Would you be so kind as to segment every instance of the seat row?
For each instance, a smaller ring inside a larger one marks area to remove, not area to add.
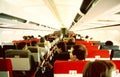
[[[80,40],[76,40],[76,44],[82,44],[86,46],[88,53],[88,55],[86,59],[91,59],[98,58],[107,60],[114,59],[118,59],[119,61],[120,57],[120,53],[119,46],[116,45],[112,46],[105,46],[102,41],[102,45],[100,41],[88,41]],[[102,46],[106,47],[104,48],[99,48]]]
[[[54,77],[64,77],[62,76],[70,77],[74,77],[72,76],[77,77],[82,77],[83,70],[87,62],[89,62],[89,60],[83,61],[65,61],[57,60],[56,62],[55,60],[54,67]],[[111,60],[116,66],[117,70],[119,73],[120,75],[120,60]]]

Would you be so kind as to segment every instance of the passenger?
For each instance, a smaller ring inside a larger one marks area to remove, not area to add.
[[[26,42],[21,42],[17,44],[17,49],[22,50],[26,50],[28,52],[29,56],[31,56],[31,52],[28,50],[28,46],[27,46]]]
[[[38,42],[39,47],[45,47],[44,41],[45,43],[45,38],[43,37],[41,37],[40,40],[39,44]]]
[[[74,46],[75,45],[75,41],[73,39],[69,39],[67,43],[67,50],[68,50],[72,47],[70,46]]]
[[[38,46],[37,42],[36,41],[32,41],[31,44],[33,46]]]
[[[28,49],[26,42],[21,42],[17,44],[17,49],[26,50]]]
[[[23,40],[27,40],[29,38],[27,36],[23,36]]]
[[[87,34],[85,37],[85,41],[89,42],[87,41],[89,41],[89,36]]]
[[[97,61],[89,62],[85,65],[85,67],[83,73],[83,77],[113,77],[112,70],[113,72],[116,68],[114,64],[110,61],[100,60],[95,60]],[[114,77],[115,77],[115,76],[114,75]]]
[[[81,60],[85,60],[85,59],[87,55],[87,50],[85,46],[83,45],[75,45],[72,50],[70,54],[70,59],[67,61],[72,61]]]
[[[64,42],[60,42],[56,45],[56,49],[57,48],[53,58],[55,62],[55,60],[68,60],[69,58],[69,52],[67,51],[66,44]]]

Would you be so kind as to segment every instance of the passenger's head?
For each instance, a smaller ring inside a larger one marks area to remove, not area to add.
[[[44,37],[41,37],[40,42],[43,43],[44,43],[45,39]]]
[[[85,46],[80,44],[81,45],[75,45],[73,48],[73,49],[70,54],[70,59],[73,60],[78,60],[76,59],[81,60],[85,60],[85,59],[87,55],[87,50]]]
[[[23,36],[23,39],[26,40],[29,38],[27,36]]]
[[[87,35],[84,37],[87,39],[90,37]]]
[[[65,52],[66,50],[66,44],[63,42],[59,42],[57,45],[57,50],[59,54],[59,50],[61,52]]]
[[[26,42],[21,42],[17,44],[17,49],[27,50],[25,49],[27,49],[27,45]]]
[[[75,43],[73,39],[69,39],[67,43],[67,50],[71,49],[71,47],[75,45]]]
[[[113,42],[109,40],[105,42],[105,45],[110,46],[114,45],[113,44]]]
[[[32,46],[36,46],[37,44],[37,42],[36,41],[32,41],[31,44]]]
[[[89,62],[87,63],[84,69],[83,73],[83,77],[112,77],[112,71],[115,70],[115,66],[114,63],[110,62],[112,61],[99,60],[95,60],[97,61]]]

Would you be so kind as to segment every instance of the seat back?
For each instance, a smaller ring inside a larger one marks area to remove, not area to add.
[[[5,53],[5,57],[11,59],[14,72],[15,71],[29,71],[31,67],[30,58],[29,52],[26,50],[20,50],[8,49],[10,50],[6,50]]]
[[[97,59],[106,60],[110,60],[110,55],[108,50],[92,50],[90,51],[89,51],[87,56],[86,59],[87,60],[93,60]]]
[[[82,74],[83,70],[84,67],[87,61],[55,61],[54,66],[54,74],[70,74],[71,73]]]
[[[11,77],[9,75],[9,71],[0,71],[0,77]]]
[[[28,48],[31,52],[32,57],[33,55],[34,61],[39,63],[40,62],[40,58],[39,49],[38,47],[30,46]]]
[[[10,59],[2,59],[1,57],[0,62],[0,77],[13,77],[12,70],[12,64]]]
[[[116,59],[120,60],[120,50],[112,50],[111,53],[110,57],[112,60],[116,60]]]
[[[3,45],[3,51],[6,51],[8,49],[16,49],[16,46],[14,45]]]
[[[120,74],[120,60],[112,60],[112,62],[116,65],[116,69],[118,69]]]
[[[76,39],[75,44],[79,44],[77,45],[82,44],[86,46],[87,45],[93,45],[93,43],[91,42],[89,42],[81,40],[77,40]]]
[[[113,50],[119,49],[119,46],[116,45],[112,46],[101,45],[100,49],[104,49]]]

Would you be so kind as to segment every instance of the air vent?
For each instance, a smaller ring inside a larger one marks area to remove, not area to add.
[[[35,22],[29,21],[30,24],[33,24],[39,26],[39,24]]]
[[[6,14],[2,13],[0,13],[0,18],[6,19],[9,20],[13,20],[24,23],[28,20],[26,20],[16,17]]]

